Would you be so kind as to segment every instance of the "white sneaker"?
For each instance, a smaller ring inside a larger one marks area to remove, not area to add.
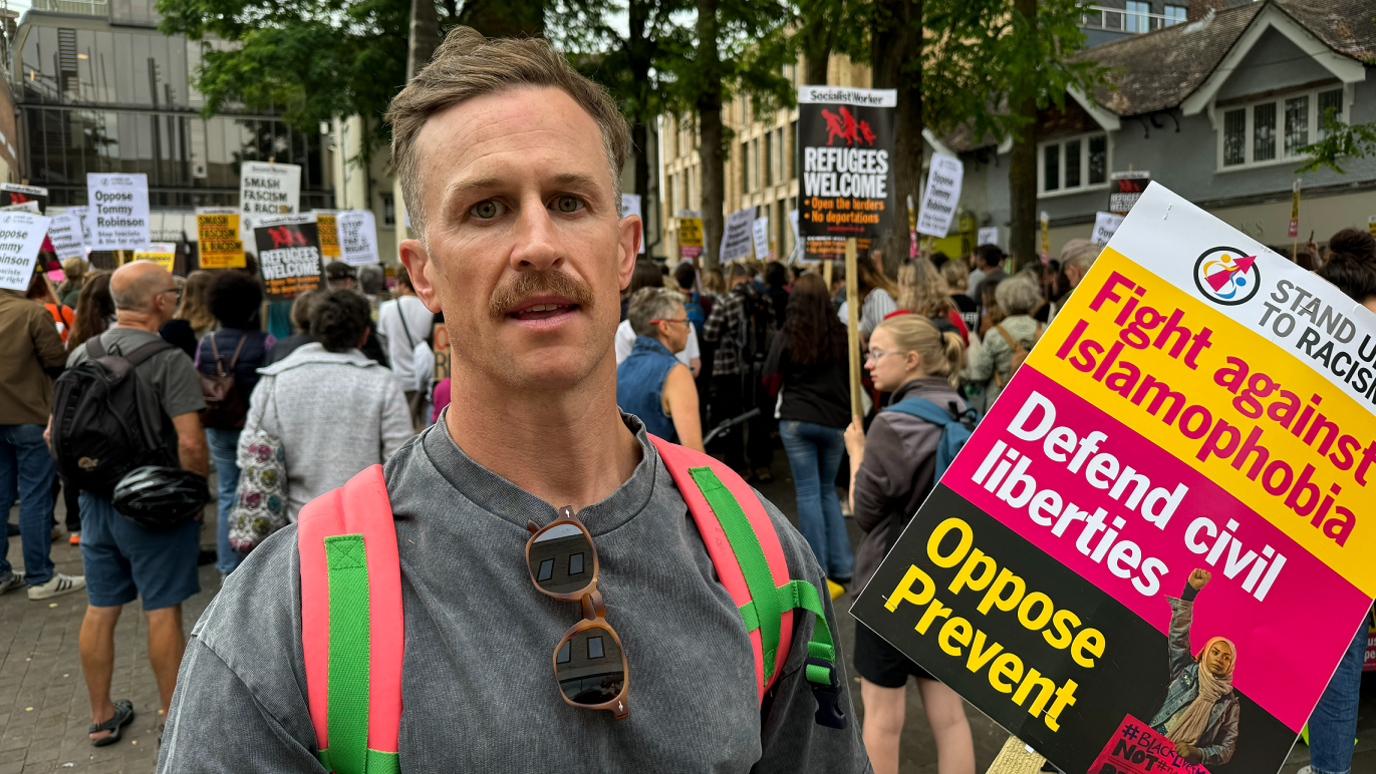
[[[9,591],[24,587],[24,581],[22,575],[11,572],[0,578],[0,595]]]
[[[1296,773],[1299,774],[1313,774],[1313,770],[1312,766],[1305,766]]]
[[[86,584],[84,576],[72,576],[56,573],[49,581],[43,584],[28,587],[28,595],[30,600],[44,600],[64,594],[81,590],[85,588]]]

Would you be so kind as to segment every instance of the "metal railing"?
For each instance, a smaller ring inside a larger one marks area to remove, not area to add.
[[[108,2],[104,0],[32,0],[32,8],[36,10],[104,17],[108,15]]]
[[[1080,26],[1095,29],[1132,33],[1146,33],[1186,21],[1177,17],[1169,17],[1162,14],[1090,5],[1081,7]]]

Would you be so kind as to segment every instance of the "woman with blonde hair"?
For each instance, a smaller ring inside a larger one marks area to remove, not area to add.
[[[216,327],[216,319],[209,309],[208,292],[214,276],[210,271],[197,270],[190,273],[184,282],[179,285],[179,305],[174,317],[160,328],[159,335],[166,341],[180,348],[194,359],[201,339]]]
[[[899,308],[896,300],[899,293],[898,285],[869,260],[862,260],[857,263],[858,272],[857,285],[858,295],[862,304],[859,316],[859,330],[862,336],[867,338],[887,316]],[[841,318],[844,323],[849,310],[844,309]]]
[[[851,502],[854,516],[864,535],[855,553],[855,588],[863,588],[896,541],[906,523],[936,484],[936,454],[943,427],[909,412],[934,410],[960,417],[968,408],[954,387],[963,348],[958,334],[939,332],[926,318],[914,314],[891,317],[879,325],[871,336],[866,366],[877,389],[892,393],[890,406],[875,417],[867,435],[858,416],[844,434],[851,461]],[[855,634],[854,665],[860,677],[865,714],[863,740],[876,774],[897,774],[900,736],[904,723],[906,686],[910,676],[916,677],[928,720],[937,743],[939,774],[975,774],[972,736],[960,697],[861,623]]]
[[[73,257],[66,260],[63,264],[63,271],[65,279],[57,289],[57,293],[62,305],[76,309],[81,289],[89,269],[89,262],[80,257]]]
[[[898,278],[899,295],[897,300],[899,308],[930,319],[940,330],[944,329],[943,321],[960,334],[963,344],[968,345],[968,330],[952,298],[946,281],[927,258],[919,256],[910,260],[899,269]]]

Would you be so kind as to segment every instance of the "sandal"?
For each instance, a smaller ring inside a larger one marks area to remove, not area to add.
[[[88,734],[106,731],[110,732],[106,736],[90,740],[93,746],[106,746],[118,742],[122,734],[122,728],[133,720],[135,715],[131,700],[125,699],[114,702],[115,713],[112,718],[101,724],[91,724]]]

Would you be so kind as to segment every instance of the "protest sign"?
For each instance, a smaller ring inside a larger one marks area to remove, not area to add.
[[[241,235],[245,242],[250,241],[258,219],[266,216],[298,213],[301,169],[300,165],[245,161],[240,166],[240,189]]]
[[[239,229],[240,211],[232,208],[207,208],[197,208],[196,214],[199,260],[200,268],[208,269],[229,268],[242,268],[246,266],[245,252]]]
[[[170,273],[174,273],[174,268],[177,250],[175,244],[169,243],[151,243],[133,251],[133,261],[153,261]]]
[[[1044,265],[1049,263],[1050,257],[1049,216],[1048,211],[1041,211],[1039,222],[1040,228],[1040,240],[1041,244],[1040,259]]]
[[[35,203],[38,214],[46,214],[49,193],[48,188],[23,185],[14,183],[0,183],[0,206],[6,206],[31,202]]]
[[[1376,236],[1376,215],[1368,217],[1368,230],[1371,235]]]
[[[731,213],[727,216],[720,248],[719,261],[725,262],[749,257],[751,252],[752,230],[756,209],[752,206]]]
[[[1125,216],[1100,211],[1096,213],[1095,225],[1091,241],[1097,245],[1103,246],[1107,244],[1121,224]]]
[[[259,262],[267,297],[271,301],[286,300],[319,287],[323,282],[323,265],[314,216],[297,216],[262,218],[254,230]]]
[[[803,237],[804,261],[844,260],[846,240],[823,237]],[[868,238],[859,238],[857,242],[858,254],[867,256],[871,247],[872,240]]]
[[[1130,211],[1150,182],[1150,173],[1146,171],[1113,172],[1110,177],[1110,184],[1109,211],[1114,214],[1125,215]]]
[[[371,210],[348,210],[338,212],[335,217],[339,245],[342,260],[354,266],[376,263],[380,261],[377,239],[375,217]]]
[[[644,218],[642,211],[642,197],[637,194],[630,194],[622,193],[622,217],[633,215],[641,218],[642,222],[642,232],[639,253],[643,255],[646,251],[645,246]]]
[[[69,213],[53,216],[48,228],[48,235],[52,243],[54,251],[60,260],[65,261],[73,257],[80,258],[85,257],[85,249],[82,239],[81,223],[77,217]]]
[[[28,212],[10,211],[0,213],[0,288],[22,291],[27,290],[33,275],[36,261],[50,222],[49,218]]]
[[[151,241],[147,178],[144,173],[118,174],[87,173],[87,178],[90,225],[92,229],[92,240],[87,244],[91,249],[104,251],[137,249]]]
[[[1292,211],[1287,234],[1288,238],[1297,239],[1299,227],[1298,224],[1300,200],[1301,188],[1301,180],[1297,178],[1292,185]]]
[[[764,215],[755,219],[752,225],[752,234],[756,259],[761,261],[772,259],[772,252],[770,248],[769,219],[768,215]]]
[[[74,206],[66,208],[66,214],[76,217],[80,225],[80,235],[83,245],[89,248],[93,241],[92,237],[91,224],[89,218],[89,207],[85,206]]]
[[[928,179],[917,220],[916,231],[945,239],[958,206],[963,180],[963,163],[952,157],[934,153],[931,159]]]
[[[696,258],[702,254],[703,244],[702,221],[700,217],[679,217],[678,222],[678,232],[679,254],[681,258]]]
[[[998,226],[979,228],[977,232],[977,246],[988,244],[997,246],[999,237],[998,232]]]
[[[450,376],[450,367],[451,361],[450,344],[445,323],[435,323],[433,330],[434,369],[433,378],[436,383]]]
[[[342,256],[336,232],[336,210],[313,210],[312,213],[316,219],[317,229],[320,241],[321,253],[327,259],[338,259]]]
[[[894,116],[897,99],[897,90],[879,90],[832,86],[800,86],[798,101],[798,163],[801,173],[800,229],[803,236],[848,237],[878,237],[893,230],[894,174],[891,162],[894,145]]]
[[[1376,316],[1324,282],[1157,184],[1141,197],[1071,298],[949,467],[851,609],[856,617],[1064,771],[1087,771],[1104,750],[1114,755],[1125,729],[1169,738],[1168,763],[1152,771],[1258,773],[1277,771],[1365,616],[1376,588],[1376,532],[1359,526],[1375,456]],[[1216,701],[1201,725],[1181,731],[1176,714],[1196,692],[1204,668]]]
[[[1373,609],[1371,619],[1368,623],[1368,636],[1363,671],[1376,671],[1376,609]]]
[[[793,249],[790,253],[789,262],[793,262],[799,259],[802,253],[802,241],[799,229],[799,214],[798,210],[788,210],[788,216],[791,226],[794,239],[794,245]]]
[[[26,201],[0,206],[0,211],[15,211],[28,212],[34,214],[41,214],[40,208],[38,202],[34,201]]]

